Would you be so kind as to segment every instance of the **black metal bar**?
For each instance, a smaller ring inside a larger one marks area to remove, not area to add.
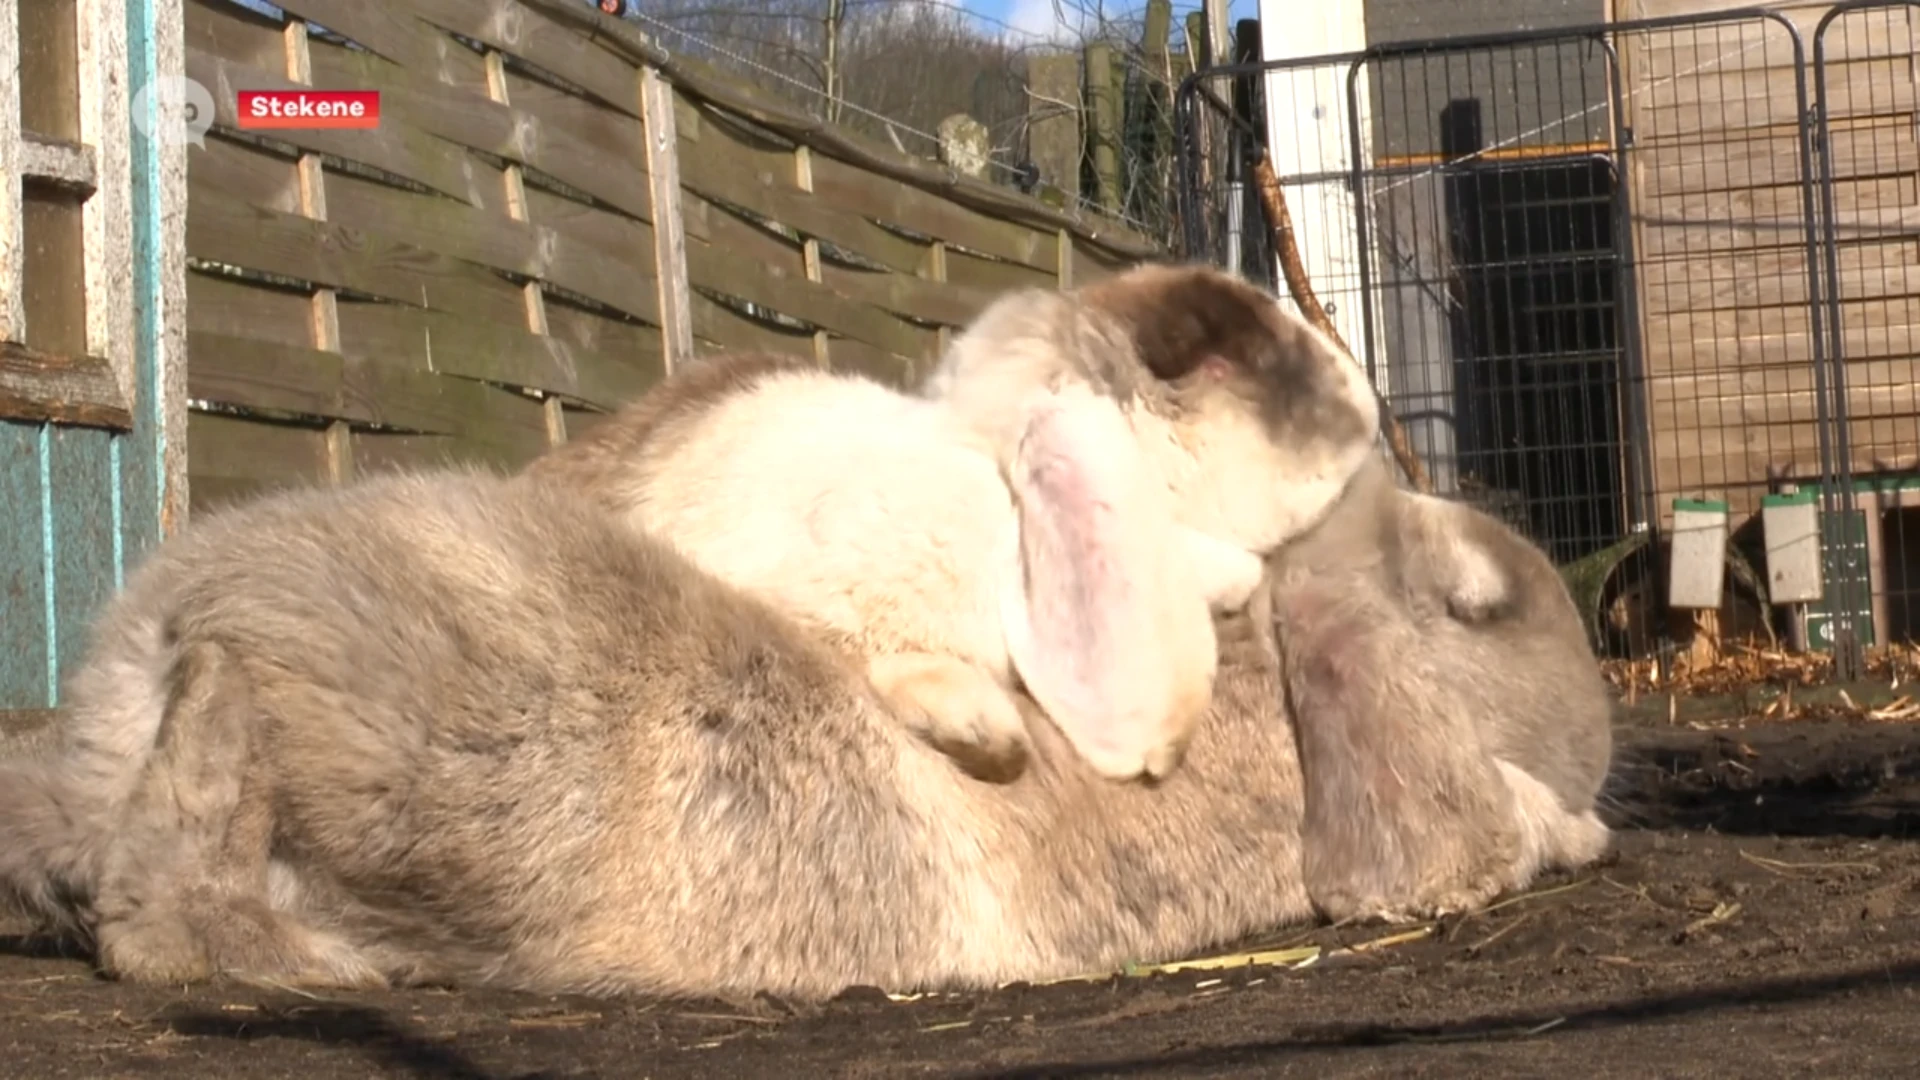
[[[1747,7],[1613,22],[1601,22],[1561,28],[1543,28],[1474,35],[1403,40],[1372,45],[1364,49],[1250,64],[1218,65],[1189,74],[1182,84],[1199,78],[1254,74],[1301,67],[1342,65],[1361,60],[1375,60],[1413,53],[1510,46],[1541,41],[1627,34],[1655,30],[1730,23],[1760,18],[1785,18],[1766,7]],[[1885,0],[1853,1],[1853,6],[1875,6]]]
[[[1801,98],[1801,137],[1807,148],[1803,156],[1803,190],[1810,233],[1809,262],[1818,266],[1824,248],[1824,269],[1828,283],[1827,330],[1831,336],[1827,348],[1816,347],[1816,416],[1822,485],[1822,538],[1824,551],[1844,551],[1853,516],[1849,451],[1834,444],[1846,442],[1845,398],[1834,398],[1834,378],[1844,379],[1840,363],[1832,363],[1842,348],[1840,285],[1829,128],[1825,115],[1827,96],[1824,38],[1835,12],[1830,11],[1815,25],[1814,62],[1817,94],[1810,108],[1806,99],[1804,64],[1797,72]],[[1846,574],[1827,591],[1839,601],[1828,606],[1836,677],[1847,681],[1857,676],[1860,664],[1858,634],[1854,631],[1851,574]],[[1818,267],[1810,299],[1815,308],[1814,337],[1820,342]],[[1839,410],[1839,433],[1834,432],[1834,410]],[[1815,205],[1815,182],[1820,188],[1818,210]],[[1817,181],[1812,162],[1817,155],[1819,162]]]
[[[1624,82],[1618,52],[1611,39],[1602,37],[1597,43],[1607,56],[1611,116],[1610,125],[1615,207],[1613,242],[1619,257],[1616,280],[1616,315],[1621,347],[1622,380],[1625,390],[1625,440],[1629,458],[1631,519],[1629,528],[1648,532],[1652,550],[1657,550],[1660,533],[1646,387],[1647,380],[1640,320],[1638,257],[1634,237],[1630,175],[1633,133],[1625,124],[1627,114]],[[1665,595],[1666,569],[1661,559],[1651,561],[1650,582],[1656,596]],[[1669,652],[1665,626],[1661,626],[1659,653],[1663,661]]]

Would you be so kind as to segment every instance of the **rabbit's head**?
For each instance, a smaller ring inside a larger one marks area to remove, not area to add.
[[[1132,355],[1153,378],[1138,387],[1142,405],[1164,441],[1160,456],[1187,523],[1252,551],[1268,553],[1321,518],[1371,451],[1381,427],[1377,399],[1362,369],[1325,335],[1283,307],[1272,294],[1230,274],[1198,265],[1147,266],[1079,290],[1080,302],[1125,329]]]
[[[1324,520],[1274,556],[1276,632],[1285,657],[1288,702],[1301,741],[1303,768],[1310,777],[1306,871],[1315,900],[1332,917],[1380,913],[1425,914],[1470,906],[1550,865],[1581,865],[1602,853],[1609,835],[1594,810],[1611,758],[1611,699],[1574,608],[1549,558],[1527,539],[1480,510],[1398,489],[1384,459],[1369,460]]]
[[[919,392],[944,404],[1002,465],[1019,515],[1022,571],[1005,609],[1009,654],[1030,692],[1083,749],[1157,747],[1156,776],[1169,772],[1207,699],[1215,649],[1211,614],[1242,605],[1260,580],[1259,554],[1272,550],[1322,517],[1371,450],[1380,423],[1376,399],[1361,372],[1327,338],[1284,310],[1272,295],[1228,273],[1197,265],[1148,265],[1073,291],[1020,290],[996,299],[958,336]]]
[[[922,392],[949,402],[1007,459],[1025,432],[1032,410],[1070,384],[1092,385],[1126,413],[1148,465],[1175,493],[1182,522],[1249,551],[1268,553],[1321,518],[1379,438],[1378,401],[1362,369],[1325,335],[1284,308],[1273,294],[1229,273],[1196,264],[1150,264],[1068,292],[1021,290],[998,298],[959,336],[924,383]]]

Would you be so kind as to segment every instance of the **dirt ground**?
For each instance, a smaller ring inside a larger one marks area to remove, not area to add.
[[[1778,724],[1672,723],[1665,708],[1643,707],[1621,729],[1617,855],[1600,867],[1545,883],[1530,895],[1403,942],[1381,927],[1344,927],[1248,944],[1250,949],[1322,944],[1322,956],[1306,968],[1244,965],[903,1002],[856,990],[822,1009],[796,1010],[768,1000],[705,1003],[555,999],[480,993],[303,996],[241,989],[148,990],[114,984],[20,936],[0,937],[0,1076],[25,1077],[330,1078],[384,1076],[461,1080],[788,1075],[793,1077],[1500,1076],[1738,1077],[1911,1075],[1920,1041],[1920,724],[1806,719]]]

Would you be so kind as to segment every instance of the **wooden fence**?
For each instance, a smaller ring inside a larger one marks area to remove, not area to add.
[[[222,0],[185,0],[186,74],[211,90],[219,114],[203,148],[190,152],[187,293],[190,494],[197,507],[288,484],[342,481],[364,470],[455,459],[515,466],[644,390],[673,364],[706,349],[769,348],[814,356],[823,365],[907,381],[998,291],[1088,281],[1163,252],[1117,223],[1064,210],[870,143],[659,49],[631,28],[576,0],[285,0],[292,21],[274,21]],[[237,91],[302,87],[380,92],[377,130],[281,130],[268,140],[237,128]]]

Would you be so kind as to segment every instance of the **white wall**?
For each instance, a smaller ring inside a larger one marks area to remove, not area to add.
[[[1352,167],[1346,65],[1276,71],[1267,75],[1266,98],[1269,149],[1280,178],[1304,174],[1341,173]],[[1283,185],[1305,269],[1322,304],[1332,308],[1331,320],[1364,361],[1363,326],[1353,200],[1343,180]],[[1266,61],[1357,51],[1366,45],[1363,0],[1258,0]],[[1367,88],[1364,73],[1359,84],[1362,125],[1366,125]],[[1376,343],[1377,379],[1385,380],[1385,357]],[[1363,127],[1362,152],[1371,155],[1370,129]]]

